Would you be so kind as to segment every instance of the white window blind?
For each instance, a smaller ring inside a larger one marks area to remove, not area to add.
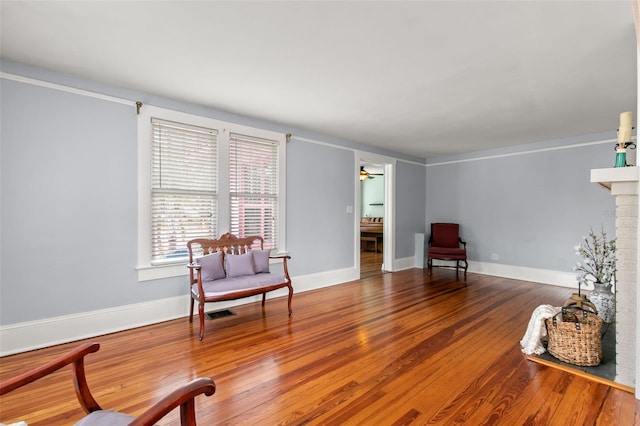
[[[279,184],[279,166],[278,155],[279,145],[277,141],[248,136],[232,132],[229,137],[230,209],[230,228],[232,233],[240,237],[252,235],[261,235],[264,239],[264,249],[270,249],[278,248]]]
[[[205,237],[214,238],[217,234],[217,154],[217,130],[204,128],[152,118],[151,220],[151,262],[160,264],[163,259],[170,260],[187,256],[186,243],[189,239]]]

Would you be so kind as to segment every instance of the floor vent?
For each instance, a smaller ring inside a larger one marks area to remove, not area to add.
[[[226,317],[235,315],[235,313],[230,310],[226,309],[224,310],[205,313],[206,318],[210,320]]]

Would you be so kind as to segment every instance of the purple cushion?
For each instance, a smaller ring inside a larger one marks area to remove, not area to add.
[[[250,275],[255,275],[255,271],[253,257],[252,252],[247,253],[234,255],[226,255],[226,267],[227,277],[236,277]]]
[[[279,286],[283,287],[287,285],[287,280],[285,276],[272,273],[264,273],[250,276],[245,276],[225,279],[211,282],[203,283],[203,289],[205,293],[205,297],[224,297],[228,295],[242,291],[250,291],[254,290],[257,295],[263,287]],[[193,294],[197,300],[199,296],[198,287],[195,283],[191,288]]]
[[[225,278],[225,273],[223,265],[223,252],[215,252],[196,259],[196,263],[201,266],[201,276],[203,282],[216,280]]]
[[[255,273],[270,273],[269,264],[269,260],[270,250],[252,250],[251,252],[253,255],[254,265],[255,269]]]
[[[107,426],[128,425],[135,419],[131,416],[111,410],[99,410],[91,413],[75,424],[75,426]]]

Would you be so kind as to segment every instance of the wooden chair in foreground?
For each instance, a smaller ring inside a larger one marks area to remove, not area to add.
[[[101,346],[97,343],[86,343],[42,366],[0,383],[0,396],[44,377],[72,363],[73,379],[75,390],[79,403],[88,415],[75,424],[80,426],[102,425],[117,426],[121,425],[150,426],[155,424],[175,408],[180,407],[181,426],[196,426],[195,407],[195,396],[202,394],[209,396],[213,395],[215,391],[215,385],[212,379],[207,377],[195,379],[170,393],[152,406],[141,415],[136,418],[113,410],[103,410],[93,397],[86,380],[84,365],[84,358],[87,354],[97,352]]]
[[[461,266],[460,261],[464,262],[464,278],[466,279],[468,265],[466,249],[466,242],[461,239],[459,235],[459,224],[455,223],[431,223],[431,233],[429,237],[429,244],[427,258],[428,271],[431,273],[434,259],[456,262],[456,279],[458,279],[458,272]]]

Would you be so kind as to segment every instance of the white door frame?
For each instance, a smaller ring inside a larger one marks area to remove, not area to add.
[[[384,177],[385,181],[383,235],[383,261],[382,270],[390,272],[394,272],[395,246],[395,183],[396,159],[391,157],[371,153],[362,151],[355,151],[355,191],[354,238],[356,274],[360,278],[360,231],[361,209],[361,184],[359,178],[360,164],[363,162],[370,162],[384,165]]]

